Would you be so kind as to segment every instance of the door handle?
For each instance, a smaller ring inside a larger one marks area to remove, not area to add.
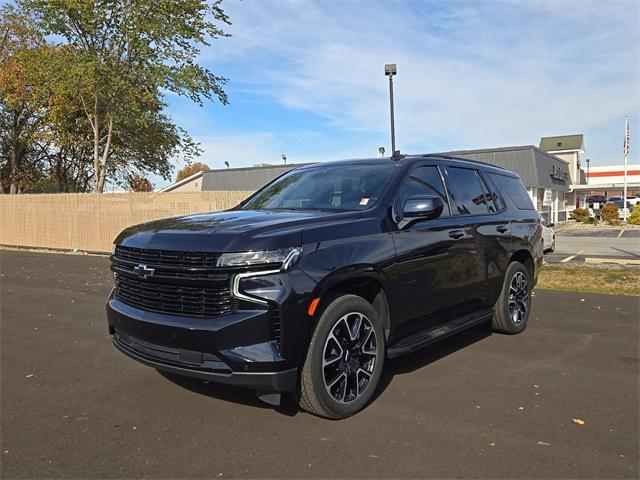
[[[496,227],[496,230],[501,233],[504,233],[508,231],[508,227],[504,225],[500,225]]]
[[[460,230],[454,230],[449,232],[449,237],[453,239],[458,239],[464,236],[464,232]]]

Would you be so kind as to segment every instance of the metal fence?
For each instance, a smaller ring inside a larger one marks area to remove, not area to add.
[[[222,210],[233,207],[252,193],[239,191],[211,192],[138,193],[90,194],[0,195],[0,244],[5,245],[43,248],[74,249],[109,253],[113,241],[120,231],[128,226],[156,219],[180,215]]]

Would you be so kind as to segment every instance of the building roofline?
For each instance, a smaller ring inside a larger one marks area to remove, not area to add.
[[[205,171],[200,171],[193,174],[192,175],[172,184],[162,189],[158,190],[158,194],[159,193],[170,191],[194,180],[202,176],[204,172]]]
[[[501,147],[480,149],[464,150],[445,152],[444,151],[443,155],[452,155],[450,156],[469,154],[481,153],[504,152],[514,151],[531,150],[539,153],[543,155],[549,156],[564,163],[568,165],[569,163],[568,161],[556,156],[549,152],[547,152],[534,145],[518,145],[520,146]]]
[[[307,163],[299,163],[283,164],[279,164],[256,166],[244,167],[230,168],[210,169],[204,172],[222,172],[237,171],[258,170],[278,168],[289,167],[295,168],[300,166],[309,165],[314,162],[309,162]]]

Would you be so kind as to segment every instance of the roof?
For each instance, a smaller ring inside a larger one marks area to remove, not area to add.
[[[562,151],[571,150],[580,151],[584,150],[584,140],[582,134],[577,134],[573,135],[569,135],[548,137],[542,137],[540,141],[540,149],[548,152],[553,151]]]
[[[202,170],[191,175],[160,190],[159,191],[158,193],[171,191],[204,175]]]

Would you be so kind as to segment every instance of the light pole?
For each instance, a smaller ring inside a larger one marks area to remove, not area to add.
[[[590,160],[588,157],[586,160],[587,168],[587,170],[586,183],[589,184],[589,174]]]
[[[284,154],[282,154],[281,157],[283,159],[285,166],[287,161],[287,156]]]
[[[394,109],[393,86],[393,78],[397,73],[396,64],[385,64],[385,75],[389,77],[390,108],[391,139],[392,157],[396,156],[395,136],[394,115]]]

